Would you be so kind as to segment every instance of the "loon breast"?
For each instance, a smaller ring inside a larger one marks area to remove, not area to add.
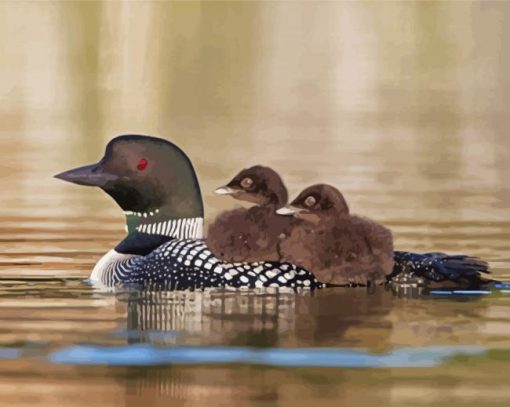
[[[114,284],[114,281],[122,278],[129,270],[133,263],[133,260],[142,256],[119,253],[115,249],[111,249],[97,262],[93,269],[89,278],[93,283],[109,286]]]

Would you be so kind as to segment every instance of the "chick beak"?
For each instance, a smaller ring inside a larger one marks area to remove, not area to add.
[[[287,205],[276,210],[276,213],[279,215],[284,215],[291,216],[303,211],[303,209],[299,208],[296,207],[291,205]]]
[[[236,191],[236,190],[230,187],[226,186],[224,186],[217,188],[215,191],[216,194],[221,195],[231,195],[237,192]]]

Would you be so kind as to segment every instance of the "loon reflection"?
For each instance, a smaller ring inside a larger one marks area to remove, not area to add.
[[[358,342],[355,333],[348,334],[349,329],[357,327],[372,330],[371,339],[384,345],[392,325],[383,319],[390,309],[395,297],[380,287],[368,294],[366,288],[337,288],[326,290],[296,292],[292,290],[272,289],[238,291],[220,290],[210,290],[189,292],[167,291],[137,291],[127,292],[125,297],[128,307],[128,343],[148,343],[157,346],[187,345],[238,346],[270,348],[281,348],[315,346],[339,346],[363,347],[368,344]],[[196,366],[191,369],[180,366],[148,366],[137,370],[136,380],[126,379],[126,406],[136,406],[143,400],[206,401],[208,405],[224,405],[226,399],[237,403],[257,399],[268,402],[280,400],[281,395],[278,380],[274,380],[275,369],[255,367],[246,367],[234,369],[215,366],[213,374],[208,366]],[[306,398],[311,398],[307,378],[302,378],[295,384],[296,392],[304,394]],[[336,369],[334,373],[319,373],[325,380],[344,381],[346,372]],[[372,402],[378,398],[368,394],[365,401]],[[291,374],[282,372],[275,375]]]
[[[156,291],[127,291],[128,312],[127,325],[129,343],[250,346],[313,346],[334,345],[343,340],[345,334],[348,329],[374,321],[378,328],[385,324],[382,318],[391,308],[391,304],[395,298],[383,288],[379,288],[368,294],[371,298],[367,302],[367,288],[337,288],[319,292],[270,289],[234,291],[220,289],[188,292]]]

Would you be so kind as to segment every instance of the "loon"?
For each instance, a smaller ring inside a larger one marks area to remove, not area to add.
[[[203,203],[197,177],[190,159],[178,146],[164,139],[140,135],[122,135],[111,140],[107,145],[103,158],[97,163],[76,168],[57,174],[56,178],[80,185],[99,187],[114,199],[125,214],[127,235],[118,245],[103,256],[95,266],[90,276],[91,282],[108,287],[134,284],[142,287],[156,285],[171,290],[203,289],[209,287],[244,288],[266,287],[321,288],[328,285],[318,281],[308,270],[293,264],[267,261],[230,263],[222,261],[212,254],[203,240]],[[408,272],[437,281],[466,280],[473,284],[484,282],[481,272],[487,272],[487,263],[469,256],[448,256],[441,253],[423,254],[396,252],[394,275]]]
[[[215,192],[221,195],[229,195],[236,199],[253,203],[256,205],[249,208],[237,208],[220,213],[209,226],[206,238],[206,244],[215,255],[225,261],[281,261],[281,256],[279,252],[279,245],[295,225],[301,223],[299,219],[277,215],[276,210],[287,204],[288,196],[287,190],[279,174],[269,167],[256,165],[241,171],[225,186],[217,188]]]
[[[319,281],[336,285],[357,284],[361,285],[386,283],[387,278],[393,271],[394,262],[393,239],[391,231],[385,227],[368,219],[350,214],[349,208],[343,195],[337,188],[324,184],[317,184],[304,189],[288,206],[278,209],[277,214],[290,215],[305,221],[304,225],[293,228],[288,238],[282,241],[280,249],[283,261],[301,266],[308,270],[313,270],[313,274]]]

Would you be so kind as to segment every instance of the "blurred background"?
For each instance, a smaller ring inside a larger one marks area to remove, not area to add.
[[[474,254],[489,260],[497,278],[510,277],[509,236],[510,175],[508,130],[510,123],[510,2],[361,1],[183,2],[4,1],[0,2],[0,274],[2,278],[87,277],[94,263],[123,236],[123,215],[101,191],[71,185],[51,178],[55,173],[100,159],[107,141],[122,133],[148,134],[169,139],[185,149],[196,167],[205,201],[206,220],[238,203],[212,193],[241,169],[255,163],[273,166],[284,177],[292,197],[309,184],[328,181],[343,190],[352,211],[384,223],[394,231],[396,249]],[[95,405],[132,403],[171,394],[177,402],[212,402],[211,398],[285,403],[299,398],[303,406],[319,397],[334,403],[337,397],[359,405],[376,403],[406,406],[419,403],[508,404],[510,397],[502,373],[506,367],[489,359],[469,370],[462,366],[417,373],[404,370],[377,373],[307,372],[256,370],[257,380],[250,369],[116,371],[50,367],[23,360],[4,363],[0,369],[0,392],[10,405],[66,403]],[[359,319],[353,319],[348,296],[300,302],[294,297],[275,307],[268,323],[236,297],[230,311],[187,314],[172,325],[177,331],[200,336],[198,343],[227,344],[236,333],[238,344],[262,343],[283,346],[311,345],[381,347],[439,344],[477,343],[507,349],[510,345],[510,301],[500,298],[473,303],[411,303],[408,308],[392,296],[369,300],[359,297]],[[125,322],[131,308],[124,302],[100,296],[82,287],[5,284],[0,291],[0,346],[30,347],[39,342],[59,346],[81,342],[116,343],[109,335]],[[76,399],[76,391],[98,394],[93,400]],[[225,320],[233,321],[233,333],[224,327]]]
[[[188,153],[198,170],[209,218],[231,203],[211,192],[245,166],[261,162],[275,167],[287,182],[292,196],[312,182],[331,181],[344,191],[354,211],[383,220],[508,220],[509,188],[507,159],[510,145],[506,132],[510,97],[510,52],[505,42],[509,34],[510,2],[286,2],[71,2],[4,2],[0,3],[0,69],[1,183],[5,192],[1,213],[19,214],[21,208],[42,214],[54,209],[63,214],[101,210],[115,215],[114,205],[98,191],[83,191],[50,178],[56,172],[101,158],[107,140],[124,132],[149,134],[172,139]]]

